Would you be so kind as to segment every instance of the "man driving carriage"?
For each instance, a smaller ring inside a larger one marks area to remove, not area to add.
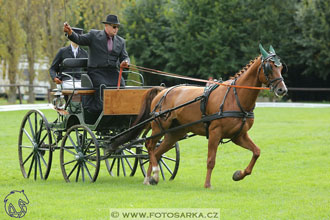
[[[69,58],[88,58],[88,54],[85,50],[81,48],[75,43],[71,41],[71,43],[69,46],[61,48],[56,55],[53,61],[49,70],[50,75],[53,81],[57,84],[61,84],[70,79],[68,76],[65,76],[60,73],[62,71],[69,71],[70,73],[70,70],[61,69],[61,65],[64,59]],[[72,29],[75,33],[80,34],[84,33],[82,29],[73,27]],[[79,75],[75,76],[76,79],[79,79]]]
[[[117,34],[120,23],[118,17],[111,14],[107,16],[106,21],[101,22],[106,25],[105,26],[104,30],[92,30],[86,34],[78,34],[72,31],[72,29],[68,23],[64,23],[64,31],[70,40],[80,45],[89,46],[88,73],[92,81],[94,88],[96,91],[94,96],[86,97],[84,100],[84,106],[88,112],[94,113],[98,113],[102,111],[102,102],[100,99],[100,87],[103,85],[108,87],[117,85],[119,74],[119,66],[127,69],[130,61],[126,49],[125,40],[119,36]],[[125,86],[125,83],[122,77],[121,82],[121,86]]]

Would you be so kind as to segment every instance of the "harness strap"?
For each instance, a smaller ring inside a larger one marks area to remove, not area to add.
[[[202,118],[206,116],[206,108],[209,96],[213,90],[214,91],[219,85],[217,84],[213,84],[209,86],[207,86],[205,87],[204,92],[202,96],[203,98],[201,99],[200,108],[200,109],[202,113]],[[206,137],[208,140],[209,136],[209,130],[208,130],[210,123],[210,121],[206,121],[205,123],[204,121],[204,125],[206,132]]]
[[[177,85],[175,86],[174,86],[168,89],[160,99],[156,105],[155,106],[153,110],[150,114],[151,115],[155,114],[155,112],[159,107],[159,112],[161,112],[161,108],[164,101],[169,92],[173,90],[173,89],[178,87],[183,85]]]

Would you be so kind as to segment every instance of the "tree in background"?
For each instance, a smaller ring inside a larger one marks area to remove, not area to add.
[[[42,32],[40,26],[40,20],[42,20],[42,15],[38,12],[40,12],[43,6],[40,1],[36,0],[25,0],[24,3],[25,10],[23,12],[23,16],[22,25],[24,30],[26,34],[26,41],[25,45],[26,53],[27,58],[29,67],[28,68],[28,73],[29,89],[28,93],[29,97],[28,103],[34,103],[35,98],[34,95],[34,87],[33,87],[35,76],[35,63],[38,58],[38,53],[40,53],[41,45],[40,43],[42,39],[41,40]]]
[[[91,0],[87,1],[83,0],[78,0],[75,2],[70,0],[69,11],[73,12],[70,20],[72,25],[73,26],[77,26],[84,29],[85,31],[89,31],[91,29],[100,29],[100,30],[104,29],[104,24],[100,23],[105,20],[108,14],[114,14],[118,16],[121,22],[122,5],[127,1],[119,0]]]
[[[295,59],[299,62],[300,65],[306,66],[302,73],[308,75],[315,75],[319,77],[324,80],[329,79],[330,71],[330,2],[321,0],[303,0],[299,6],[297,13],[296,20],[297,24],[301,30],[301,35],[295,39],[301,49],[296,51],[299,59]]]
[[[226,76],[233,72],[242,61],[241,45],[245,45],[248,40],[247,35],[242,24],[244,18],[242,11],[242,1],[237,0],[229,1],[219,1],[205,0],[197,1],[183,0],[174,2],[173,6],[174,10],[170,17],[171,25],[171,33],[174,41],[171,49],[175,51],[170,58],[168,66],[171,71],[176,71],[186,75],[207,79],[210,75],[216,78]]]
[[[60,1],[56,0],[41,0],[41,4],[44,6],[41,9],[42,18],[39,24],[42,31],[42,36],[41,34],[42,39],[41,43],[42,47],[42,52],[48,60],[48,65],[51,65],[52,61],[59,49],[65,45],[67,41],[63,32],[63,23],[65,22],[65,18],[71,14],[70,12],[66,11],[67,0]],[[50,77],[48,77],[50,82],[52,86],[55,86]],[[44,74],[50,75],[48,72]]]
[[[10,84],[16,84],[16,80],[19,74],[18,69],[19,59],[23,52],[24,52],[25,34],[21,26],[22,12],[24,8],[16,6],[23,4],[23,0],[3,0],[2,2],[0,15],[1,25],[1,30],[0,32],[5,33],[1,37],[1,44],[2,44],[0,53],[2,58],[5,59],[8,66],[8,76]],[[16,100],[16,87],[10,87],[8,97],[8,102],[13,104]]]
[[[163,70],[165,69],[169,59],[169,56],[173,55],[173,51],[170,51],[169,45],[171,41],[170,26],[168,19],[166,18],[166,14],[169,9],[168,1],[164,0],[143,0],[145,1],[132,0],[127,5],[125,11],[123,12],[124,20],[124,34],[126,41],[128,54],[135,57],[137,65],[152,68]],[[159,84],[161,80],[160,78],[150,74],[145,78],[146,84],[151,85]]]

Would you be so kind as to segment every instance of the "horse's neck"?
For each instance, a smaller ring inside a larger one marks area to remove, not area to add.
[[[246,71],[246,72],[241,75],[237,80],[236,85],[245,86],[259,87],[263,84],[259,81],[258,76],[258,70],[261,63],[261,58],[259,57]],[[251,89],[237,89],[238,97],[241,105],[245,111],[249,111],[253,110],[254,106],[255,106],[256,100],[260,91],[261,90]]]

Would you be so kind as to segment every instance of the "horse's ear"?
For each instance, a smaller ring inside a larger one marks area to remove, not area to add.
[[[275,54],[276,54],[274,49],[271,44],[269,49],[270,53]]]
[[[261,42],[259,45],[260,51],[262,55],[262,57],[264,60],[267,56],[268,57],[269,54],[268,54],[261,44]]]

